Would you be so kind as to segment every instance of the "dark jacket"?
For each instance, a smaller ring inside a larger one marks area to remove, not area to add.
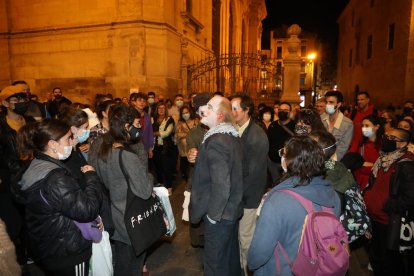
[[[244,186],[243,207],[249,209],[253,209],[259,206],[267,184],[267,154],[269,150],[269,145],[267,136],[264,130],[251,119],[247,127],[242,134],[241,138],[243,149],[243,156],[245,156],[243,166],[244,166],[243,173],[244,176],[243,181]]]
[[[63,96],[61,98],[52,100],[47,102],[46,104],[47,110],[52,118],[56,118],[54,117],[59,114],[61,107],[62,104],[71,105],[72,103],[70,100]]]
[[[414,213],[414,154],[407,152],[400,160],[395,163],[395,169],[390,178],[389,189],[389,199],[384,203],[383,209],[389,217],[389,223],[387,231],[386,247],[392,250],[398,250],[400,234],[399,230],[400,230],[401,217],[407,210],[411,217]],[[364,190],[364,192],[368,192],[375,185],[379,185],[382,183],[376,183],[376,178],[371,174],[368,185]]]
[[[320,177],[314,177],[309,184],[295,187],[299,181],[299,177],[290,177],[272,189],[269,193],[262,207],[248,254],[248,265],[250,269],[254,271],[254,275],[276,275],[276,260],[274,251],[278,242],[282,244],[292,262],[295,260],[302,232],[302,228],[307,212],[300,203],[289,194],[275,191],[283,189],[291,190],[301,195],[312,202],[316,210],[320,210],[321,206],[333,208],[336,215],[339,219],[340,211],[340,201],[330,182]],[[281,275],[292,275],[289,265],[279,249]]]
[[[207,214],[212,220],[219,221],[223,219],[228,220],[236,220],[240,218],[243,212],[242,199],[243,194],[242,149],[240,138],[224,133],[216,133],[209,137],[201,144],[196,161],[194,174],[192,180],[191,200],[190,201],[191,206],[190,219],[192,223],[197,223]]]
[[[73,221],[86,222],[92,221],[97,217],[101,202],[100,182],[96,173],[92,171],[85,173],[86,186],[83,190],[78,182],[63,163],[44,154],[39,154],[30,164],[19,182],[20,188],[26,202],[26,222],[33,255],[36,261],[40,262],[49,269],[54,269],[74,265],[90,259],[92,242],[84,239],[80,231]]]
[[[292,136],[286,129],[279,124],[279,121],[274,121],[269,125],[267,133],[268,134],[269,146],[269,153],[268,155],[271,160],[276,163],[280,163],[280,158],[278,154],[278,150],[284,147],[285,142]],[[289,121],[285,126],[288,129],[293,133],[294,132],[295,124],[293,121]]]

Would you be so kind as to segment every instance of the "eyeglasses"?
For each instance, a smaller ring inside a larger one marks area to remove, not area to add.
[[[284,148],[282,148],[278,150],[279,157],[283,157],[285,155],[285,151]]]
[[[16,103],[27,102],[30,100],[26,97],[17,96],[15,96],[11,97],[8,101],[11,103]]]
[[[402,138],[397,137],[393,135],[383,134],[382,137],[383,139],[387,139],[392,141],[403,142],[401,139]]]

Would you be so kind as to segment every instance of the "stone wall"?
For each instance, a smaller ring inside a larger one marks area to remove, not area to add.
[[[65,95],[74,101],[91,102],[95,93],[111,93],[117,97],[128,96],[131,89],[147,92],[151,90],[170,98],[178,92],[187,93],[186,66],[195,60],[212,53],[212,1],[192,0],[191,13],[186,10],[186,0],[90,0],[86,1],[72,0],[61,1],[49,0],[35,1],[13,0],[0,0],[0,86],[3,87],[16,80],[24,80],[28,82],[32,91],[44,100],[55,86],[61,87]],[[240,22],[242,17],[251,8],[264,7],[264,0],[226,0],[221,4],[226,7],[224,11],[232,4]],[[241,24],[237,24],[236,40],[241,42]],[[224,31],[221,35],[223,41],[228,41],[228,34]],[[256,32],[256,37],[251,39],[256,46],[260,37]],[[224,13],[221,18],[228,20],[228,16]],[[261,20],[266,15],[261,11]],[[230,50],[224,47],[223,51]]]
[[[345,93],[348,104],[353,102],[355,88],[357,84],[360,90],[368,91],[372,99],[379,107],[383,107],[391,103],[396,104],[402,104],[404,100],[414,99],[414,82],[412,82],[414,61],[408,47],[413,44],[412,26],[412,1],[365,1],[351,0],[338,20],[340,30],[338,54],[338,89]],[[395,24],[394,49],[388,50],[388,36],[390,24]],[[373,37],[371,58],[367,58],[367,48],[369,34]],[[352,51],[352,64],[350,64],[350,51]],[[375,3],[371,8],[370,2]]]

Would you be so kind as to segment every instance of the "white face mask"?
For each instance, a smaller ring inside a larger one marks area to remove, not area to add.
[[[154,98],[149,98],[148,101],[148,103],[152,105],[152,103],[153,105],[155,101]]]
[[[71,155],[72,151],[72,146],[64,146],[64,151],[63,153],[57,152],[58,156],[59,161],[60,160],[64,160],[66,159]]]
[[[281,166],[284,172],[286,173],[287,171],[286,160],[284,156],[282,156],[281,159]]]
[[[269,122],[271,119],[271,115],[269,114],[263,114],[263,119],[264,121]]]
[[[364,136],[368,138],[373,136],[374,132],[372,127],[362,127],[362,132]]]
[[[190,118],[190,114],[183,114],[182,116],[185,121],[189,120]]]
[[[334,114],[336,111],[336,109],[334,105],[326,105],[326,113],[328,113],[330,115]]]
[[[183,101],[179,100],[178,100],[175,102],[177,107],[180,108],[183,106]]]

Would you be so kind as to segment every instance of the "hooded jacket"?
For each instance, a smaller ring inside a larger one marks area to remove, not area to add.
[[[73,221],[86,222],[94,220],[98,215],[102,197],[99,179],[96,173],[91,171],[85,173],[86,186],[82,189],[78,180],[74,178],[67,167],[60,161],[43,154],[38,154],[25,171],[18,183],[26,205],[26,222],[31,246],[35,261],[42,263],[45,267],[52,270],[58,268],[77,264],[90,258],[92,242],[84,239],[80,231]]]
[[[248,265],[255,275],[276,275],[276,259],[274,254],[274,250],[278,242],[282,244],[292,262],[295,260],[301,236],[302,228],[307,212],[299,202],[287,193],[277,192],[278,190],[287,189],[295,192],[312,201],[315,209],[319,211],[322,206],[333,208],[336,216],[340,217],[340,201],[338,196],[333,188],[331,183],[321,177],[314,177],[309,184],[295,187],[299,181],[299,177],[290,177],[272,189],[265,200],[258,219],[255,231],[248,255]],[[292,275],[288,264],[278,248],[280,255],[280,261],[281,275]]]

